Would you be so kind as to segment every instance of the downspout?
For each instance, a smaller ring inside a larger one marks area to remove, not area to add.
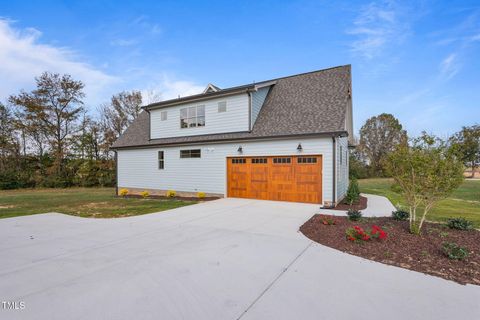
[[[332,201],[330,205],[328,206],[322,206],[321,209],[330,209],[335,207],[336,199],[336,136],[332,136],[332,159],[333,163],[332,168],[333,166],[332,179]]]
[[[247,90],[248,98],[248,107],[249,105],[248,112],[248,117],[249,121],[248,123],[249,131],[253,130],[252,129],[252,98],[251,91],[249,90]]]
[[[336,137],[334,136],[332,136],[332,142],[333,148],[332,152],[333,164],[333,180],[332,201],[332,205],[331,203],[332,208],[335,207],[336,203]]]
[[[118,154],[116,150],[114,151],[115,167],[115,173],[116,177],[115,190],[116,196],[118,196]]]

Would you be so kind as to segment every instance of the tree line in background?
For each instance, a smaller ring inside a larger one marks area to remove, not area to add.
[[[22,91],[18,94],[10,96],[6,105],[0,104],[0,189],[9,189],[31,187],[107,186],[116,185],[114,154],[110,149],[112,144],[141,112],[142,96],[139,91],[123,92],[113,95],[110,101],[100,106],[98,110],[98,115],[94,116],[85,109],[83,100],[85,96],[83,82],[74,80],[71,76],[45,72],[36,79],[36,88],[30,92]],[[392,114],[382,114],[369,118],[361,128],[358,146],[350,154],[350,176],[355,178],[382,177],[392,176],[390,155],[401,147],[415,146],[415,140],[409,138],[399,121]],[[466,127],[445,141],[438,142],[450,151],[467,167],[472,169],[473,174],[480,161],[480,125]],[[153,95],[147,98],[151,102],[158,101],[160,97]]]
[[[360,130],[360,136],[357,147],[351,151],[350,158],[350,176],[358,179],[376,177],[392,177],[389,167],[390,162],[389,155],[400,147],[405,147],[418,145],[418,138],[414,137],[409,138],[406,131],[397,119],[393,115],[385,113],[369,118]],[[475,125],[471,126],[467,126],[444,141],[436,137],[428,136],[444,147],[448,148],[455,156],[459,160],[463,163],[465,167],[470,169],[473,178],[475,170],[480,164],[480,125]],[[421,137],[427,137],[427,133],[422,133]]]
[[[110,148],[113,143],[139,114],[141,110],[142,96],[139,91],[123,92],[114,95],[109,102],[100,106],[96,116],[91,115],[84,106],[84,83],[74,80],[71,76],[45,72],[36,79],[36,88],[30,92],[22,91],[18,94],[10,96],[6,105],[0,103],[0,189],[9,189],[31,187],[114,186],[116,181],[114,155]]]

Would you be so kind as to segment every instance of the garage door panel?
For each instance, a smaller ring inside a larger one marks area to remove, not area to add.
[[[258,199],[284,201],[316,203],[321,203],[322,185],[321,186],[322,176],[321,172],[322,165],[321,156],[317,155],[315,156],[250,157],[236,157],[227,159],[227,195],[231,197],[251,198]]]

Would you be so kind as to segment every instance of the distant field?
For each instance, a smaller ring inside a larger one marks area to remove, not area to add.
[[[453,193],[451,197],[441,201],[429,214],[427,218],[432,221],[439,221],[443,222],[452,217],[464,217],[474,222],[478,229],[480,226],[480,180],[465,180],[465,182]],[[386,196],[397,207],[405,205],[405,201],[402,199],[401,195],[391,190],[393,179],[363,179],[359,180],[359,184],[361,192]]]
[[[84,217],[106,218],[130,216],[156,212],[193,204],[196,202],[192,201],[171,200],[155,199],[137,199],[129,198],[127,199],[115,197],[115,188],[69,188],[67,189],[28,189],[0,191],[0,218],[4,218],[27,215],[50,212],[57,212]]]

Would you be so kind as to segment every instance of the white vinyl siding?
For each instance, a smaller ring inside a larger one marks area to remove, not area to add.
[[[337,195],[337,201],[343,199],[346,194],[348,188],[349,180],[349,161],[348,142],[348,138],[344,137],[336,138],[336,160],[337,158],[336,165],[336,187],[337,191],[336,197]]]
[[[266,87],[258,89],[258,91],[252,93],[252,112],[251,116],[252,118],[251,120],[252,128],[255,123],[259,113],[263,105],[270,88],[271,87]]]
[[[193,103],[192,102],[179,105],[150,111],[151,122],[150,127],[151,139],[161,138],[199,135],[232,132],[249,131],[249,121],[248,117],[249,111],[248,100],[248,94],[244,93],[237,95]],[[188,128],[180,128],[180,109],[191,107],[197,107],[200,106],[205,106],[205,126]],[[218,102],[226,102],[227,108],[227,112],[218,112]],[[168,116],[166,120],[161,121],[161,115],[162,111],[168,111]]]
[[[193,192],[201,191],[209,193],[226,194],[226,157],[232,156],[305,155],[322,155],[323,193],[323,201],[332,201],[332,138],[311,138],[307,139],[274,140],[270,141],[242,142],[201,145],[163,147],[165,162],[165,170],[157,170],[157,153],[161,148],[118,150],[118,187],[170,190]],[[201,158],[179,158],[180,150],[201,149]],[[297,151],[298,143],[302,143],[303,152]],[[244,150],[241,154],[237,151],[239,146]]]

